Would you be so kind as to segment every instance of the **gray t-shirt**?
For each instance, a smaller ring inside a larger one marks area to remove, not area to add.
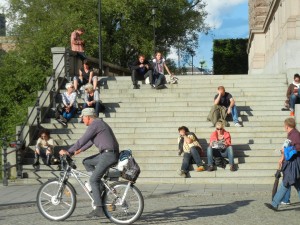
[[[73,146],[68,149],[68,152],[73,153],[77,150],[80,149],[82,150],[80,151],[84,151],[91,147],[93,144],[98,148],[100,153],[103,150],[115,150],[119,151],[119,145],[115,136],[110,126],[101,119],[94,119],[94,120],[88,127],[85,133]]]

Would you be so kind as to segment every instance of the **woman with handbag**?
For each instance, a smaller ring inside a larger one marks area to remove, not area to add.
[[[281,158],[279,161],[279,165],[283,173],[283,180],[280,186],[272,200],[272,203],[265,203],[265,206],[272,210],[277,211],[279,205],[285,197],[291,186],[295,187],[298,193],[300,200],[300,135],[299,131],[294,127],[296,127],[296,123],[294,118],[287,118],[284,122],[284,128],[287,133],[287,137],[290,142],[289,146],[285,147],[281,150],[282,154]]]

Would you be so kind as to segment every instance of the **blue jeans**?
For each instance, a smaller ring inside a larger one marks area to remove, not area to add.
[[[181,169],[183,171],[186,173],[189,171],[189,167],[191,163],[191,159],[193,159],[197,165],[198,167],[203,165],[201,158],[197,149],[197,147],[191,147],[190,152],[191,153],[184,152],[182,164]]]
[[[290,106],[290,107],[294,112],[295,106],[295,105],[297,102],[297,100],[298,102],[300,98],[300,94],[298,89],[298,96],[297,96],[293,94],[292,93],[289,100]]]
[[[207,152],[208,166],[212,166],[213,164],[213,156],[217,157],[221,157],[228,158],[229,162],[230,165],[234,165],[234,158],[232,146],[228,146],[225,150],[226,151],[219,149],[214,149],[210,147],[207,148]]]
[[[100,107],[100,102],[97,102],[91,106],[88,106],[86,102],[85,104],[84,102],[83,109],[90,107],[88,108],[94,108],[95,109],[95,113],[96,117],[99,117]]]
[[[291,188],[290,186],[284,197],[282,200],[282,202],[286,203],[290,203]]]
[[[67,112],[63,110],[63,117],[68,121],[74,116],[76,109],[75,107],[72,107],[71,111],[67,113]]]
[[[101,195],[102,191],[104,190],[104,186],[102,181],[101,180],[102,177],[109,167],[118,162],[118,157],[116,153],[111,152],[107,152],[107,153],[93,155],[84,159],[83,164],[85,168],[88,172],[93,172],[90,178],[90,184],[92,189],[93,197],[94,202],[95,206],[102,206]]]
[[[238,123],[239,122],[238,119],[238,111],[236,105],[234,105],[231,110],[231,112],[233,120],[234,123]]]
[[[286,193],[291,189],[291,186],[290,186],[285,187],[282,182],[280,185],[280,186],[277,191],[273,199],[272,203],[273,207],[277,208],[279,204],[283,201],[284,197],[286,197]],[[300,178],[294,185],[294,186],[296,189],[298,193],[299,198],[300,200]]]

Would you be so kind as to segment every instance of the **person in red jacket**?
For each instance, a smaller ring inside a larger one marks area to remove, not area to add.
[[[229,132],[224,129],[224,126],[222,122],[217,122],[216,125],[216,130],[211,134],[210,139],[210,143],[207,149],[207,153],[208,165],[207,171],[212,171],[214,170],[213,161],[213,156],[218,157],[225,157],[229,159],[230,169],[231,171],[235,171],[233,150],[231,144],[231,137]]]

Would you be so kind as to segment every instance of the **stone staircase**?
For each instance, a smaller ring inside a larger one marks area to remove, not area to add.
[[[281,111],[285,98],[287,83],[285,75],[226,75],[222,76],[179,76],[179,83],[167,85],[168,89],[158,90],[151,89],[150,85],[142,84],[140,90],[133,90],[131,84],[130,77],[101,78],[100,97],[107,108],[107,112],[99,115],[113,128],[120,145],[120,149],[131,149],[141,168],[142,172],[137,182],[142,183],[210,183],[269,184],[273,182],[279,154],[277,150],[281,148],[282,143],[286,136],[283,127],[283,122],[290,114],[286,111]],[[244,127],[234,127],[232,121],[227,129],[231,133],[236,162],[239,168],[237,172],[230,172],[228,166],[225,170],[221,169],[211,172],[190,172],[191,178],[182,178],[177,173],[182,161],[182,157],[177,156],[177,146],[178,127],[184,125],[197,135],[202,145],[206,150],[210,135],[215,129],[206,119],[213,102],[213,98],[219,85],[223,85],[234,97],[240,114],[239,118]],[[72,119],[66,128],[50,118],[43,121],[42,126],[50,130],[58,146],[67,146],[73,144],[84,132],[86,128],[84,124],[78,122],[78,116]],[[23,169],[28,175],[27,182],[35,182],[50,178],[58,172],[45,166],[41,166],[42,170],[34,173],[31,165],[24,165]],[[82,159],[97,152],[97,148],[92,148],[76,157],[78,169],[84,170],[81,163]],[[79,104],[83,99],[79,99]],[[33,157],[32,153],[28,157]]]

